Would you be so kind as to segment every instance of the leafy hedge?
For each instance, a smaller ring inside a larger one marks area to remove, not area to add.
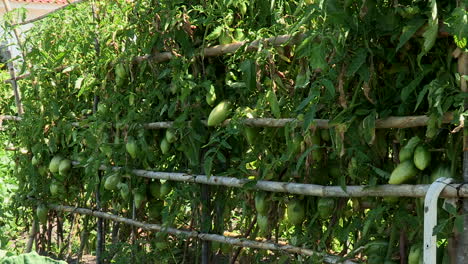
[[[253,234],[287,240],[294,244],[356,258],[357,249],[364,246],[366,263],[381,263],[407,256],[397,245],[407,249],[422,240],[422,203],[413,200],[372,198],[357,200],[289,196],[281,194],[255,194],[247,187],[242,190],[212,188],[210,201],[201,201],[200,186],[185,184],[163,184],[170,192],[166,195],[154,194],[147,186],[159,186],[124,172],[112,179],[117,181],[106,190],[103,183],[114,174],[109,171],[102,175],[97,171],[100,164],[161,171],[174,171],[257,179],[330,185],[369,185],[386,184],[398,160],[399,149],[415,136],[421,138],[425,148],[432,150],[432,163],[408,183],[428,183],[436,167],[445,166],[456,179],[461,173],[461,134],[450,132],[464,113],[465,94],[460,91],[460,77],[452,54],[455,49],[466,50],[466,10],[455,5],[455,1],[282,1],[97,1],[94,6],[84,3],[42,20],[27,32],[25,47],[31,76],[20,82],[25,110],[24,120],[16,125],[15,144],[30,151],[31,155],[18,155],[20,188],[16,200],[19,206],[36,206],[37,202],[25,198],[34,197],[43,201],[94,207],[93,193],[101,185],[102,207],[130,217],[130,192],[144,201],[137,211],[137,218],[180,227],[201,228],[199,203],[209,204],[212,221],[204,227],[216,233],[236,230],[243,234],[256,213],[258,222]],[[241,48],[232,54],[213,57],[201,56],[203,48],[240,41],[252,41],[285,34],[295,35],[302,41],[274,47],[263,41],[253,53]],[[170,263],[199,252],[192,242],[189,252],[184,251],[184,239],[151,234],[138,234],[156,249],[165,248],[164,240],[171,244],[172,252],[163,251]],[[375,129],[375,122],[379,117],[425,115],[430,117],[428,126],[408,129]],[[243,125],[241,121],[245,117],[298,118],[303,124],[291,123],[283,128],[254,128]],[[231,122],[226,126],[207,127],[202,123],[221,100],[232,103]],[[442,251],[451,235],[454,222],[460,221],[453,206],[441,212],[442,224],[438,229]],[[48,171],[49,161],[57,155],[81,162],[85,167],[55,174]],[[169,130],[146,130],[140,124],[156,121],[175,121]],[[316,118],[331,119],[332,129],[311,129]],[[453,124],[442,126],[441,119],[445,112],[454,112]],[[155,59],[163,52],[171,52],[172,60],[160,63]],[[267,210],[259,212],[255,197],[267,204]],[[247,255],[260,261],[264,256],[247,251]],[[151,53],[150,59],[138,60],[134,58]],[[119,242],[128,243],[128,236],[120,235]],[[216,245],[219,254],[230,249]],[[400,234],[395,226],[407,226]],[[57,195],[51,195],[51,185],[55,186]],[[121,228],[122,234],[128,234],[128,228]],[[289,221],[282,221],[286,210]],[[290,256],[302,262],[304,257]]]

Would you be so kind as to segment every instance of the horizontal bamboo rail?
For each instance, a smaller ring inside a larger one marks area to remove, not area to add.
[[[375,125],[377,129],[400,128],[406,128],[426,126],[429,120],[429,116],[421,115],[419,116],[406,116],[398,117],[394,116],[376,120]],[[298,124],[302,124],[302,122],[294,118],[283,118],[279,119],[269,118],[247,118],[239,121],[247,126],[258,127],[266,127],[277,128],[286,126],[289,123],[295,122]],[[171,128],[175,122],[169,121],[163,121],[161,122],[154,122],[143,124],[143,128],[154,130]],[[314,119],[311,126],[326,129],[339,125],[337,124],[330,124],[330,121],[326,119]],[[446,124],[451,122],[453,119],[453,113],[446,113],[442,119],[442,123]],[[5,115],[0,115],[0,120],[7,120],[20,121],[21,117]],[[229,124],[233,120],[229,119],[224,121],[223,125]],[[78,121],[72,124],[77,127],[81,126]],[[205,124],[206,124],[206,121],[201,121]]]
[[[6,115],[0,115],[0,122],[4,120],[13,121],[21,121],[22,119],[22,118],[18,116]]]
[[[205,48],[200,52],[199,57],[211,57],[220,56],[236,52],[238,50],[244,46],[246,51],[253,51],[257,50],[262,43],[267,45],[278,46],[288,43],[292,44],[296,44],[302,41],[307,35],[301,33],[296,35],[281,35],[263,39],[256,40],[251,42],[246,41],[242,41],[228,44],[221,45],[217,45],[212,47]],[[151,60],[159,63],[171,60],[175,56],[170,52],[164,52],[160,53],[157,53],[153,55],[148,55],[138,56],[134,58],[134,62],[140,63],[146,60]]]
[[[424,115],[418,116],[389,117],[382,119],[377,119],[374,126],[379,129],[398,128],[407,128],[424,126],[428,125],[429,117]],[[266,127],[277,128],[286,126],[289,123],[295,122],[298,124],[302,124],[302,122],[294,118],[283,118],[279,119],[269,118],[250,118],[241,120],[242,123],[248,126],[257,127]],[[153,122],[144,124],[145,129],[166,129],[173,126],[173,121],[167,121],[165,122]],[[326,119],[314,119],[311,126],[324,129],[327,129],[339,125],[337,124],[330,124],[330,121]],[[446,113],[442,119],[442,123],[446,124],[451,122],[453,119],[453,113]],[[229,119],[222,124],[226,125],[232,121]],[[206,124],[206,121],[202,122]]]
[[[14,77],[16,78],[12,78],[4,80],[4,83],[8,83],[14,80],[15,81],[16,81],[28,78],[30,75],[31,77],[31,73],[26,73],[21,75]],[[69,66],[60,66],[53,69],[54,72],[58,72],[63,70],[67,68]]]
[[[240,188],[251,183],[249,187],[254,189],[272,192],[286,193],[322,197],[410,197],[421,198],[425,196],[430,185],[428,184],[419,184],[413,185],[409,184],[395,185],[385,184],[387,185],[367,186],[363,185],[353,186],[346,186],[346,190],[339,186],[327,186],[312,184],[295,183],[287,182],[266,181],[260,180],[255,183],[252,180],[221,176],[211,176],[182,173],[168,172],[159,172],[144,170],[134,169],[130,172],[136,176],[148,178],[184,182]],[[440,196],[445,198],[464,197],[468,197],[468,186],[463,184],[449,184],[442,192]],[[108,167],[103,165],[98,169],[103,170],[111,169],[115,171],[120,171],[124,167]],[[81,166],[79,162],[71,162],[76,168]]]
[[[225,236],[216,234],[202,233],[195,231],[191,231],[162,226],[157,224],[150,224],[122,217],[112,214],[106,212],[96,211],[84,208],[79,208],[68,206],[49,204],[47,208],[57,211],[88,215],[91,216],[110,220],[123,223],[141,228],[145,230],[156,231],[160,232],[161,231],[172,235],[211,241],[218,242],[235,246],[254,248],[275,251],[280,251],[305,255],[310,256],[318,256],[323,257],[324,261],[328,263],[334,263],[355,264],[355,262],[347,260],[341,262],[341,257],[326,254],[313,251],[309,249],[302,248],[289,245],[282,245],[274,243],[261,242],[239,238]]]
[[[245,41],[215,46],[203,49],[199,56],[202,57],[211,57],[225,55],[231,53],[233,53],[244,46],[246,47],[246,51],[253,51],[257,50],[261,43],[268,44],[275,46],[279,46],[287,43],[296,44],[303,40],[305,38],[305,34],[298,34],[294,36],[292,35],[283,35],[257,40],[250,42]],[[168,51],[154,54],[148,54],[134,57],[132,62],[139,63],[148,60],[158,63],[165,62],[171,60],[175,55]],[[25,79],[31,75],[30,73],[26,73],[18,76],[13,79],[8,79],[4,82],[10,82],[13,80],[18,80]],[[60,66],[55,68],[55,71],[59,71],[68,67],[64,66]]]

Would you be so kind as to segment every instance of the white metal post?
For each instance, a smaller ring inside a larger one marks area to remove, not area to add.
[[[437,223],[437,205],[438,199],[440,194],[447,184],[451,183],[454,180],[451,178],[447,178],[443,177],[438,179],[430,185],[425,197],[424,210],[424,245],[423,256],[424,264],[436,264],[437,243],[437,237],[433,234],[433,230]]]

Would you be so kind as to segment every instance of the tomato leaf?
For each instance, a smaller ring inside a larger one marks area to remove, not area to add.
[[[213,156],[205,156],[204,164],[204,168],[205,174],[209,179],[212,175],[211,172],[213,164]]]
[[[241,63],[240,68],[242,71],[243,75],[243,79],[246,85],[249,90],[253,90],[256,89],[256,80],[255,63],[254,61],[249,59]]]
[[[454,39],[458,47],[465,48],[467,44],[468,28],[468,12],[461,7],[456,7],[452,12],[450,16],[443,21],[447,26],[447,31],[453,35],[454,35]]]
[[[335,87],[332,82],[328,79],[322,79],[321,81],[322,85],[326,88],[326,94],[328,98],[332,98],[334,97],[336,92]]]
[[[413,18],[413,19],[409,21],[407,25],[404,26],[402,30],[402,34],[400,36],[399,43],[397,46],[396,51],[397,51],[407,43],[424,23],[425,23],[425,20],[420,18]]]
[[[310,48],[308,57],[309,59],[309,64],[312,69],[320,69],[325,70],[328,66],[328,65],[325,59],[326,55],[325,48],[323,42],[319,45],[316,44]]]
[[[436,0],[431,0],[430,6],[431,8],[431,16],[429,19],[428,26],[423,34],[424,41],[422,50],[417,57],[418,65],[420,65],[420,62],[423,56],[426,55],[429,50],[433,47],[437,37],[438,33],[438,20],[437,16],[438,14],[437,9],[437,5]]]
[[[449,220],[451,219],[441,219],[443,220],[439,220],[437,225],[435,226],[433,230],[432,235],[435,236],[439,233],[443,231],[442,230],[449,224]]]
[[[314,120],[316,116],[317,107],[315,104],[311,106],[306,114],[304,115],[303,130],[305,130],[309,129],[310,126]]]
[[[221,34],[224,27],[224,25],[220,25],[216,27],[215,27],[213,31],[208,35],[204,38],[209,41],[212,40],[218,39]]]
[[[295,170],[298,172],[303,164],[305,160],[305,159],[314,148],[318,148],[318,146],[315,146],[308,148],[305,152],[301,154],[301,155],[297,161]]]
[[[416,111],[420,104],[424,98],[424,97],[428,91],[431,84],[427,84],[429,85],[424,86],[423,90],[418,94],[416,106],[415,105],[414,111]]]
[[[354,75],[360,68],[364,63],[366,61],[367,55],[367,49],[363,48],[360,48],[355,54],[348,67],[346,74],[347,77],[354,76]]]
[[[361,127],[363,132],[364,140],[370,145],[374,142],[375,138],[375,128],[376,112],[374,111],[373,110],[370,114],[363,119]]]
[[[424,70],[419,73],[417,77],[413,80],[406,86],[401,90],[401,98],[404,103],[415,89],[416,89],[423,79],[431,70],[427,68],[424,69]]]
[[[306,69],[300,71],[298,75],[296,77],[295,84],[295,88],[305,88],[310,82],[310,72],[309,67],[306,67]]]

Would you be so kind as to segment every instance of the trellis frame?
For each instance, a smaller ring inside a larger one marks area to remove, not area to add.
[[[404,185],[399,186],[391,185],[386,185],[382,186],[378,186],[376,191],[364,186],[348,186],[346,194],[333,189],[328,190],[325,186],[320,187],[316,186],[307,186],[306,190],[314,190],[308,195],[321,196],[352,197],[377,196],[403,196],[420,197],[427,192],[427,186],[423,185]],[[232,185],[231,187],[242,187],[245,183],[241,180],[234,178],[213,176],[209,177],[204,175],[190,176],[186,174],[182,175],[177,173],[153,172],[138,170],[132,170],[136,175],[149,178],[186,181],[206,184],[222,182]],[[247,51],[256,49],[261,41],[275,45],[281,45],[288,42],[292,39],[290,35],[286,35],[262,40],[258,40],[251,43],[246,42],[221,45],[204,49],[201,53],[201,57],[206,57],[223,55],[234,52],[244,46]],[[376,120],[376,128],[403,128],[419,126],[423,126],[427,124],[428,117],[421,117],[413,120],[411,117],[402,117],[390,118],[386,120]],[[293,183],[283,183],[263,181],[259,181],[255,186],[263,190],[295,193],[304,187]],[[248,119],[243,121],[247,126],[266,127],[281,127],[288,123],[298,121],[293,119],[284,119],[280,120],[270,119],[258,119]],[[160,62],[167,61],[173,58],[173,54],[168,52],[164,52],[153,55],[146,55],[134,58],[134,62],[141,62],[147,60],[152,60],[156,62]],[[468,189],[463,186],[459,185],[455,196],[453,190],[447,189],[446,193],[447,197],[468,197]],[[162,129],[172,127],[172,122],[157,122],[145,124],[144,127],[148,129]],[[38,18],[22,22],[14,25],[21,25],[34,22],[43,18],[68,6],[67,5]],[[330,128],[328,121],[317,119],[313,126],[321,128]],[[466,180],[468,161],[465,156],[464,165],[464,175]],[[25,78],[29,75],[17,76],[19,77],[12,76],[10,81],[14,81]],[[443,116],[443,123],[448,123],[452,120],[453,116]],[[304,35],[303,34],[295,39],[301,41]],[[57,207],[56,210],[68,211],[61,207]],[[79,0],[71,4],[76,4],[85,0]],[[4,118],[4,120],[15,120],[15,118]],[[281,183],[283,187],[276,186]],[[322,189],[322,191],[317,191],[317,188]],[[213,178],[213,182],[209,181]]]

